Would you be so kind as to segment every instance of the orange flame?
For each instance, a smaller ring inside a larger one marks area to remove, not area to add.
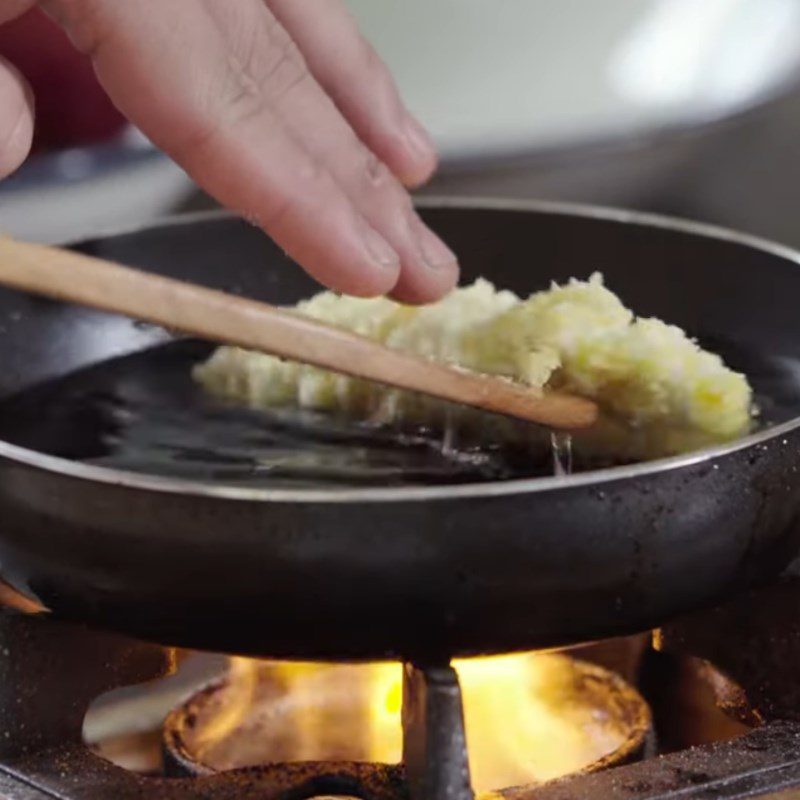
[[[218,770],[277,761],[348,760],[394,763],[400,759],[402,744],[400,716],[402,696],[402,671],[398,664],[334,665],[263,662],[234,659],[231,665],[231,679],[219,705],[202,715],[189,748],[201,762]],[[608,684],[599,679],[595,669],[562,655],[528,654],[456,662],[464,697],[466,731],[474,787],[478,792],[544,781],[580,770],[616,750],[631,737],[631,719],[613,711]],[[646,706],[642,700],[637,725],[647,727]],[[641,699],[627,687],[628,698]]]

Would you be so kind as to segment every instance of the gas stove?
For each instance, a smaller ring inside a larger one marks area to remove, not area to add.
[[[192,757],[188,732],[198,724],[205,703],[219,695],[219,680],[171,713],[163,731],[164,765],[157,773],[141,774],[117,766],[84,744],[83,727],[87,706],[106,691],[165,676],[175,665],[171,648],[137,641],[36,614],[7,609],[0,616],[0,797],[16,800],[90,800],[94,798],[186,800],[298,800],[309,797],[339,795],[375,800],[470,800],[473,796],[459,674],[449,664],[405,665],[402,670],[402,757],[398,763],[331,760],[284,762],[215,771]],[[554,781],[478,793],[510,800],[557,800],[580,797],[621,798],[791,797],[800,792],[800,683],[795,666],[800,662],[800,577],[788,575],[774,585],[740,597],[720,607],[670,622],[653,634],[657,661],[689,659],[720,707],[735,721],[723,740],[677,749],[660,723],[668,686],[663,671],[632,669],[628,675],[651,706],[643,713],[635,701],[642,696],[617,676],[608,684],[608,670],[582,668],[581,681],[607,682],[611,700],[629,723],[628,739],[616,756]]]

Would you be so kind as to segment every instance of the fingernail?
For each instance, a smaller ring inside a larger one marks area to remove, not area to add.
[[[416,223],[417,239],[424,263],[431,269],[440,269],[457,262],[457,258],[450,248],[417,217]]]
[[[381,235],[364,221],[362,235],[364,243],[368,253],[372,260],[378,263],[382,268],[395,269],[399,268],[400,262],[399,256],[395,251]]]
[[[405,128],[405,138],[410,151],[415,158],[428,161],[434,158],[436,154],[435,147],[430,136],[423,126],[414,118],[414,117],[408,116]]]

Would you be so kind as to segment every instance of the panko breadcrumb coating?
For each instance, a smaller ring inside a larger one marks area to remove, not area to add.
[[[567,390],[596,400],[602,417],[595,427],[576,436],[576,445],[588,456],[617,460],[634,460],[674,454],[741,437],[751,426],[752,391],[745,377],[729,369],[717,355],[703,350],[679,328],[655,319],[636,318],[596,273],[587,281],[577,280],[536,293],[524,300],[481,279],[428,306],[410,308],[385,298],[360,299],[324,292],[296,306],[298,312],[363,335],[394,348],[475,371],[501,375],[537,388]],[[195,378],[210,392],[256,408],[291,404],[321,410],[336,410],[395,423],[441,422],[445,403],[239,348],[222,347],[195,369]],[[498,418],[490,435],[511,435],[512,424]],[[458,417],[466,426],[476,419],[476,412],[459,408]],[[543,436],[530,425],[532,438]]]

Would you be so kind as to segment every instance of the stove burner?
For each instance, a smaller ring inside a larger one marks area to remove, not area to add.
[[[298,800],[322,794],[344,794],[370,800],[463,800],[471,797],[458,685],[451,667],[406,668],[405,766],[312,763],[245,768],[201,777],[146,777],[129,772],[93,754],[81,741],[82,724],[86,708],[95,697],[112,688],[156,678],[172,669],[172,651],[47,618],[2,612],[0,624],[0,797],[16,800],[89,800],[112,797],[117,800]],[[729,742],[703,746],[591,774],[580,774],[538,787],[509,788],[492,794],[506,800],[565,800],[577,797],[623,800],[766,797],[800,785],[800,682],[795,678],[800,646],[800,579],[789,578],[770,589],[733,602],[714,611],[673,622],[656,635],[660,648],[709,659],[741,688],[733,693],[727,680],[716,687],[743,717],[764,721],[761,727]]]
[[[528,653],[455,663],[457,672],[449,668],[422,670],[396,664],[304,664],[234,659],[225,674],[174,709],[163,724],[165,752],[182,774],[209,774],[250,765],[323,759],[388,763],[404,762],[410,778],[412,766],[430,761],[423,754],[428,730],[443,731],[443,741],[432,747],[436,755],[444,744],[463,753],[463,744],[447,738],[454,725],[459,741],[462,734],[460,701],[463,696],[472,785],[479,791],[490,791],[507,786],[535,784],[571,773],[608,768],[640,757],[652,727],[648,703],[626,682],[605,668],[561,654]],[[425,724],[423,697],[445,695],[451,703],[441,723]],[[404,698],[405,737],[401,737],[401,694]],[[432,794],[419,788],[417,796]]]

